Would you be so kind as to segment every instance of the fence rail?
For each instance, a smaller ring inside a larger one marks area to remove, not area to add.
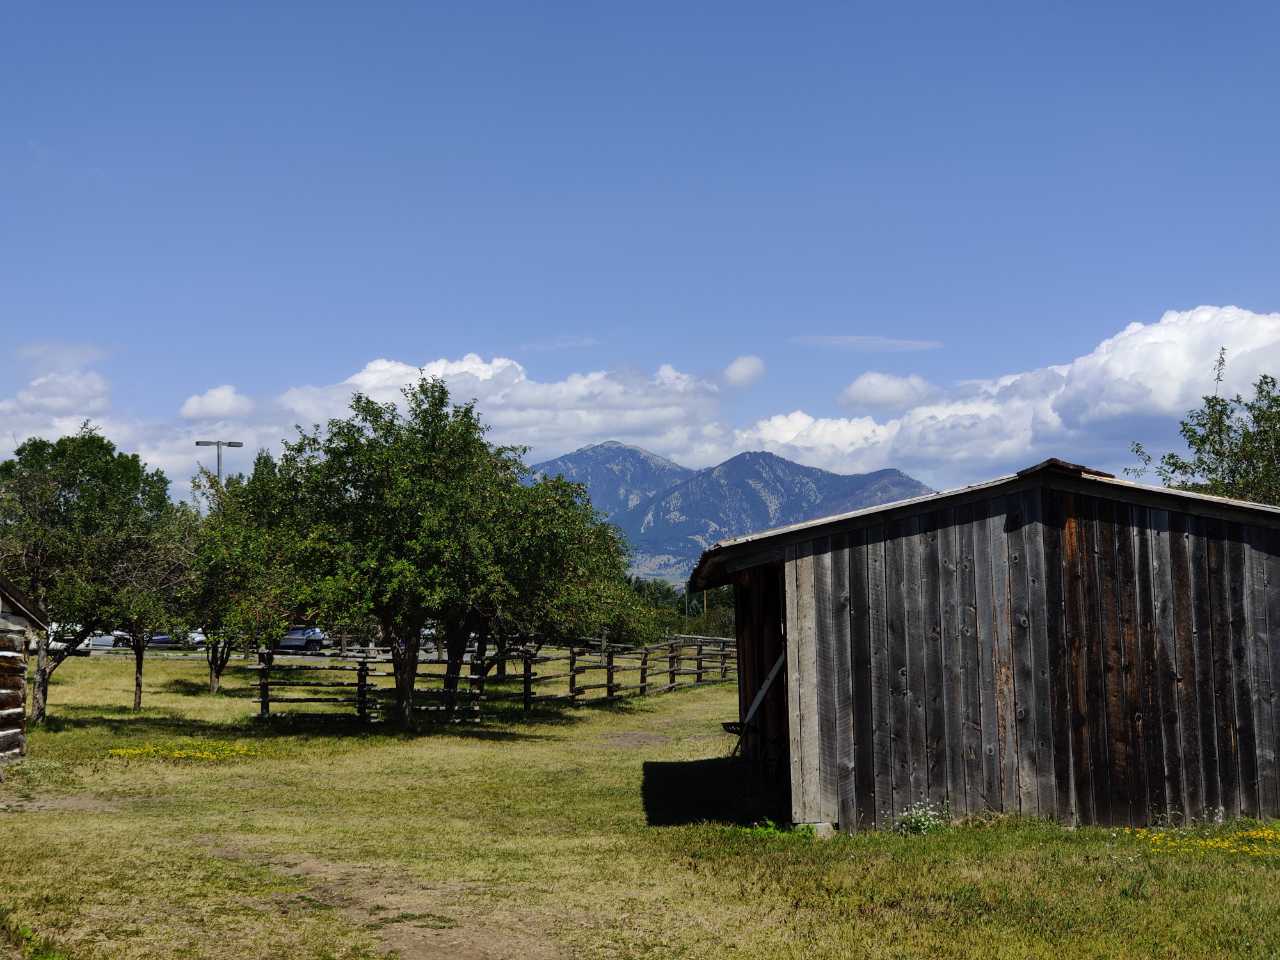
[[[485,703],[517,702],[528,713],[539,703],[586,704],[664,693],[677,688],[737,680],[737,651],[733,639],[677,635],[666,641],[643,647],[622,647],[596,641],[565,647],[520,646],[480,658],[471,650],[461,664],[461,672],[451,675],[449,659],[426,653],[419,657],[413,708],[424,715],[446,714],[452,718],[480,715]],[[257,664],[259,717],[269,718],[275,709],[291,713],[353,709],[360,721],[378,721],[396,696],[392,658],[388,649],[369,647],[357,651],[286,654],[260,649]]]

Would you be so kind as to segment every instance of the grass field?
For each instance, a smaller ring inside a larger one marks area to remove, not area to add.
[[[736,713],[736,694],[727,686],[690,690],[618,706],[502,719],[406,736],[277,718],[265,726],[252,720],[251,673],[233,667],[221,696],[204,694],[201,660],[149,662],[144,713],[129,712],[132,676],[128,661],[96,658],[65,663],[50,694],[55,721],[32,737],[29,759],[7,771],[0,793],[0,953],[38,957],[234,957],[401,958],[786,957],[1273,957],[1280,954],[1280,829],[1256,822],[1172,831],[1068,830],[1046,823],[1006,821],[967,824],[927,836],[874,835],[823,841],[795,832],[714,822],[652,827],[658,772],[702,771],[706,783],[732,785],[729,769],[716,764],[733,746],[718,724]],[[706,798],[667,794],[662,819],[674,819]]]

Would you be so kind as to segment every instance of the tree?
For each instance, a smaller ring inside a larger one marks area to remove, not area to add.
[[[76,434],[50,441],[34,437],[18,447],[13,458],[0,464],[0,568],[49,614],[53,623],[51,634],[39,636],[31,721],[42,722],[46,716],[49,678],[69,653],[92,633],[118,625],[112,619],[122,572],[120,544],[169,509],[168,482],[160,470],[149,470],[138,456],[121,453],[86,422]]]
[[[619,529],[598,519],[583,486],[553,476],[512,489],[494,531],[500,542],[505,590],[486,619],[485,629],[504,641],[508,635],[536,635],[541,638],[573,641],[587,636],[620,642],[642,642],[653,638],[654,620],[628,587],[626,577],[627,545]]]
[[[298,440],[286,444],[280,467],[283,481],[295,492],[298,560],[308,577],[302,601],[331,623],[371,619],[392,653],[399,718],[411,726],[418,653],[424,629],[431,623],[445,634],[451,659],[460,663],[470,634],[478,623],[477,611],[492,609],[503,593],[502,570],[490,532],[521,469],[515,449],[490,446],[473,404],[453,405],[443,380],[425,378],[404,390],[404,411],[357,394],[351,401],[351,416],[308,431],[300,429]]]
[[[1155,471],[1164,485],[1223,497],[1280,505],[1280,393],[1275,376],[1262,374],[1254,384],[1252,397],[1222,397],[1221,391],[1226,365],[1225,349],[1220,351],[1215,368],[1215,394],[1204,396],[1202,406],[1189,412],[1181,422],[1180,432],[1188,448],[1187,454],[1167,453],[1155,464]],[[1128,472],[1139,476],[1152,467],[1154,459],[1141,443],[1134,442],[1132,449],[1143,465]]]
[[[208,506],[196,544],[194,582],[190,600],[190,619],[205,631],[210,693],[216,693],[232,653],[239,643],[251,649],[270,645],[288,629],[297,605],[297,584],[293,561],[289,500],[280,486],[278,467],[269,453],[261,450],[248,477],[232,476],[223,484],[206,470],[193,480],[193,488]]]
[[[192,506],[166,501],[160,510],[135,516],[116,542],[111,571],[114,589],[107,609],[111,621],[127,635],[135,659],[134,711],[142,709],[143,659],[155,633],[166,632],[176,636],[185,634],[189,625],[185,612],[190,608],[187,596],[193,585],[194,556],[200,521]]]

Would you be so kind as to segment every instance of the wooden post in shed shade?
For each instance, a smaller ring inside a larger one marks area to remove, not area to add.
[[[270,684],[269,680],[270,660],[270,652],[265,650],[259,650],[259,688],[260,718],[265,719],[270,716]]]
[[[608,643],[602,643],[605,653],[606,677],[606,699],[613,699],[615,692],[615,667],[614,652]]]
[[[523,653],[523,702],[525,714],[531,712],[533,700],[532,679],[533,681],[532,672],[533,663],[531,653],[526,649]]]
[[[727,650],[727,640],[721,640],[719,647],[720,675],[720,679],[723,680],[727,678],[727,663],[728,659]]]
[[[704,677],[704,645],[703,641],[699,640],[696,645],[696,659],[695,684],[702,684]]]
[[[569,648],[569,665],[568,669],[569,675],[569,696],[571,700],[576,700],[578,695],[577,682],[577,652],[575,647],[571,644]]]
[[[649,658],[650,652],[647,647],[642,650],[641,657],[639,685],[639,690],[640,696],[645,696],[648,692],[648,680]]]

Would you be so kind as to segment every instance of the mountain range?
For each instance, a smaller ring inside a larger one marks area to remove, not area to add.
[[[533,466],[533,477],[557,475],[585,485],[597,511],[623,531],[633,550],[631,572],[635,575],[683,583],[705,547],[727,538],[930,493],[929,488],[896,468],[863,474],[845,475],[805,466],[767,452],[746,452],[703,470],[692,470],[640,448],[609,440]]]

